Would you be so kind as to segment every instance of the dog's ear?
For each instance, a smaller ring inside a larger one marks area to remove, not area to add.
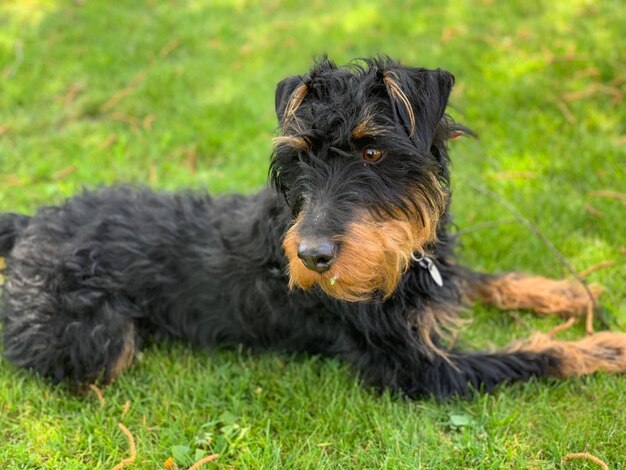
[[[397,67],[384,72],[384,81],[391,100],[396,118],[405,128],[412,141],[424,151],[428,151],[431,147],[437,126],[443,117],[454,82],[454,76],[450,73],[441,69],[431,70],[420,68]]]
[[[298,96],[299,94],[295,92],[303,87],[306,88],[306,87],[301,76],[291,76],[293,77],[288,77],[280,81],[277,86],[275,96],[275,108],[277,116],[279,122],[282,123],[286,110],[294,108],[294,100],[299,99],[300,102],[303,98]]]

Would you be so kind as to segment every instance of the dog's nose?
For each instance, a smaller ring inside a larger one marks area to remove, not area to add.
[[[330,267],[335,259],[337,248],[336,244],[334,242],[327,240],[317,240],[315,241],[302,241],[299,245],[297,255],[308,269],[321,273],[326,272]]]

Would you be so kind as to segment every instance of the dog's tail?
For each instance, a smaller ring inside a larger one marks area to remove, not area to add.
[[[0,213],[0,256],[5,256],[9,254],[13,248],[19,235],[26,227],[29,224],[31,217],[24,215],[12,213]]]

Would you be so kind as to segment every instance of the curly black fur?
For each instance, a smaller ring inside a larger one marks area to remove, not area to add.
[[[297,215],[317,213],[317,223],[308,223],[308,231],[333,235],[343,231],[362,209],[386,218],[398,207],[410,214],[423,214],[423,200],[413,199],[416,186],[423,192],[434,191],[432,173],[445,193],[449,184],[447,141],[450,132],[464,128],[443,115],[454,79],[449,72],[403,67],[383,57],[340,69],[327,59],[318,62],[307,76],[287,78],[278,85],[275,107],[284,132],[307,143],[305,150],[278,143],[271,165],[271,186],[252,196],[211,197],[203,193],[186,192],[171,194],[121,186],[83,192],[57,207],[43,207],[32,217],[10,214],[0,215],[0,254],[6,256],[7,267],[1,313],[6,358],[18,366],[30,368],[54,380],[78,384],[111,377],[115,362],[126,344],[138,344],[143,339],[181,339],[203,347],[226,344],[337,356],[353,365],[367,384],[402,392],[410,397],[464,395],[474,388],[490,390],[498,384],[547,375],[557,359],[550,355],[525,352],[435,354],[432,347],[443,348],[435,329],[430,333],[427,342],[416,332],[423,326],[425,311],[450,311],[462,303],[462,287],[473,274],[453,261],[453,239],[447,234],[447,205],[441,208],[436,240],[426,247],[445,281],[441,288],[418,262],[411,264],[391,298],[373,295],[371,300],[356,302],[338,301],[317,288],[307,291],[288,288],[288,264],[280,243]],[[361,141],[351,139],[352,130],[369,112],[381,134]],[[385,150],[385,158],[376,165],[362,162],[362,147],[373,144]],[[296,124],[285,122],[285,113],[296,88],[304,83],[307,93],[291,117]],[[389,75],[404,92],[413,110],[390,98]]]

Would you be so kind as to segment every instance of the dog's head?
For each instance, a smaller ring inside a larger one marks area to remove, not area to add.
[[[326,59],[319,61],[307,75],[287,78],[279,82],[276,93],[276,109],[282,133],[276,138],[270,173],[273,184],[284,196],[294,215],[294,223],[287,233],[283,245],[289,263],[290,285],[306,289],[317,285],[334,298],[351,301],[366,300],[378,295],[386,298],[392,294],[416,253],[422,253],[435,241],[437,226],[448,205],[448,161],[446,143],[451,131],[451,122],[444,114],[454,79],[453,75],[445,71],[401,66],[387,58],[375,58],[340,67]]]

